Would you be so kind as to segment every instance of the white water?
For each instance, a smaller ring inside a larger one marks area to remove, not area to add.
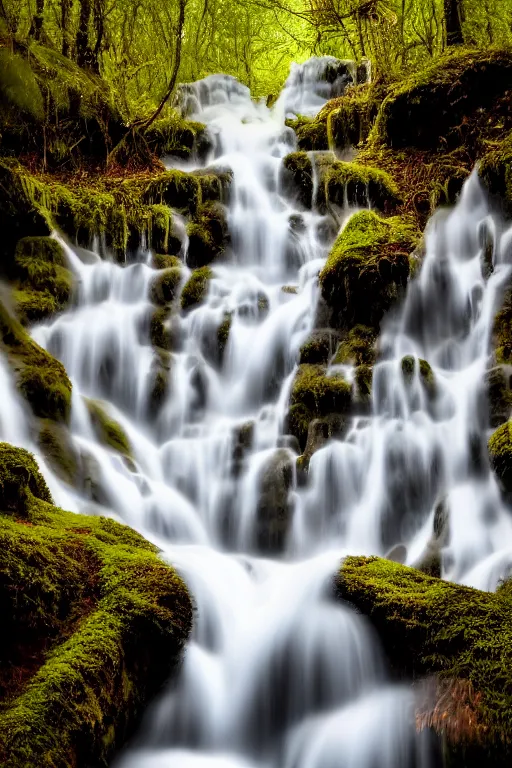
[[[432,536],[434,509],[441,500],[447,506],[450,532],[442,550],[444,576],[492,590],[512,562],[512,525],[486,461],[487,416],[481,392],[493,315],[510,272],[510,236],[492,219],[475,177],[470,180],[456,209],[431,221],[421,274],[410,286],[404,308],[385,324],[375,373],[371,416],[354,418],[345,441],[331,441],[312,457],[308,486],[297,490],[294,477],[295,443],[282,435],[289,391],[299,349],[313,327],[317,295],[317,276],[338,226],[351,211],[337,210],[337,223],[316,211],[303,211],[281,184],[281,160],[296,144],[282,119],[290,101],[299,113],[322,106],[315,83],[320,65],[315,62],[294,73],[274,112],[250,100],[249,91],[229,77],[215,76],[187,89],[189,113],[208,124],[216,148],[208,163],[234,170],[227,214],[232,243],[224,261],[215,265],[206,303],[175,321],[180,343],[172,358],[172,387],[156,423],[147,410],[155,359],[149,342],[150,284],[155,273],[146,252],[124,268],[64,244],[78,283],[77,305],[50,323],[33,329],[34,337],[63,361],[74,384],[72,436],[87,468],[87,481],[72,501],[80,511],[110,513],[153,538],[184,577],[198,606],[195,626],[177,682],[150,708],[138,740],[119,761],[121,768],[242,768],[248,766],[296,768],[425,768],[438,763],[426,733],[416,734],[412,691],[391,684],[378,642],[365,620],[331,598],[331,581],[344,553],[384,553],[396,543],[406,544],[408,563],[417,562]],[[291,529],[283,555],[263,556],[258,519],[262,477],[276,453],[288,476]],[[132,440],[136,471],[96,441],[83,396],[102,399]],[[437,396],[429,400],[417,377],[404,382],[399,361],[407,353],[429,360],[436,374]],[[494,234],[494,271],[487,282],[482,278],[480,232],[484,221]],[[213,362],[210,352],[226,312],[233,317],[222,367]],[[5,439],[28,445],[28,436],[17,433],[10,416],[19,405],[4,398],[0,418]],[[253,422],[253,444],[242,443],[240,429]],[[14,394],[2,368],[1,391]],[[282,292],[282,285],[295,286],[297,293]]]

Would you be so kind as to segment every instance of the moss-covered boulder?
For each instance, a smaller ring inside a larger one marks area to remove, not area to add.
[[[103,517],[88,517],[65,512],[52,505],[50,494],[33,458],[25,451],[0,443],[0,471],[3,491],[0,497],[0,597],[4,627],[0,641],[0,690],[3,701],[0,713],[0,763],[15,767],[49,766],[63,768],[107,764],[112,755],[129,736],[144,707],[172,671],[191,627],[192,611],[187,589],[174,570],[159,559],[153,546],[132,530]],[[16,507],[15,496],[24,501]]]
[[[292,386],[290,398],[290,407],[287,419],[288,432],[296,437],[302,450],[304,450],[307,442],[309,425],[314,419],[327,419],[331,424],[331,433],[335,434],[344,422],[343,416],[349,411],[351,404],[352,387],[341,374],[327,375],[327,367],[320,365],[304,364],[299,366]]]
[[[292,128],[296,133],[298,149],[306,151],[320,151],[329,149],[328,143],[327,128],[325,121],[315,119],[304,116],[300,116],[295,119],[290,119],[286,120],[287,126]]]
[[[409,220],[396,217],[385,219],[370,211],[363,211],[353,216],[337,238],[320,276],[322,294],[331,312],[330,326],[348,330],[357,324],[377,329],[384,314],[404,291],[409,275],[409,255],[417,243],[419,234]]]
[[[0,302],[0,346],[15,374],[18,388],[31,407],[36,416],[61,421],[67,421],[70,415],[71,401],[71,383],[63,365],[31,339],[21,325]]]
[[[73,275],[66,267],[65,257],[61,246],[54,239],[47,237],[28,237],[20,239],[16,247],[14,262],[14,270],[15,281],[12,295],[16,305],[17,313],[22,323],[28,323],[40,321],[64,309],[71,297],[73,285]]]
[[[155,304],[164,306],[170,303],[177,297],[182,278],[182,269],[178,267],[169,267],[158,273],[153,279],[150,288],[150,295],[151,301]]]
[[[190,309],[201,303],[207,295],[209,280],[213,277],[213,273],[209,265],[193,271],[183,289],[181,295],[181,306],[184,311]]]
[[[386,93],[386,86],[381,82],[363,84],[347,88],[342,96],[329,101],[320,111],[316,118],[317,122],[325,122],[330,146],[335,146],[341,150],[349,146],[356,146],[367,139],[376,117],[381,103]]]
[[[144,138],[151,152],[158,157],[169,155],[183,159],[189,159],[194,156],[204,157],[211,145],[205,125],[194,121],[185,120],[176,114],[169,117],[162,118],[154,122],[144,133]]]
[[[512,88],[512,55],[510,51],[457,49],[434,61],[428,67],[413,74],[389,88],[388,93],[380,108],[372,134],[373,139],[392,148],[415,147],[419,149],[452,149],[464,142],[464,125],[477,111],[490,107],[496,98]]]
[[[488,443],[489,456],[491,465],[504,491],[508,494],[512,493],[512,421],[508,421],[499,427],[491,436]]]
[[[433,371],[427,360],[417,358],[411,355],[407,355],[402,358],[401,363],[401,369],[404,380],[407,384],[411,384],[416,375],[425,389],[431,395],[435,394],[436,385]]]
[[[511,382],[512,370],[511,366],[501,365],[493,368],[486,372],[485,381],[487,388],[487,392],[489,407],[489,421],[491,427],[496,428],[508,420],[511,414],[512,406],[512,399]]]
[[[510,725],[512,721],[511,671],[512,667],[512,606],[508,587],[491,594],[440,580],[399,564],[378,558],[347,557],[337,577],[337,590],[340,597],[354,605],[358,611],[369,618],[378,633],[390,662],[399,674],[416,678],[437,675],[444,695],[444,707],[430,723],[445,736],[450,748],[460,752],[456,765],[472,765],[484,764],[491,760],[493,765],[506,765],[510,759]]]
[[[194,269],[206,266],[223,253],[229,241],[229,237],[225,209],[220,203],[209,203],[201,205],[196,215],[187,226],[187,232],[189,240],[186,258],[186,262],[189,267]]]
[[[371,365],[375,362],[376,356],[376,335],[375,330],[363,325],[356,325],[348,331],[340,342],[333,360],[333,364],[349,364],[357,366],[366,365]]]
[[[336,333],[330,329],[320,329],[313,332],[308,339],[302,346],[299,352],[299,363],[316,365],[319,364],[327,364],[330,360],[337,346],[338,337]]]
[[[293,505],[290,498],[290,491],[292,487],[294,474],[292,457],[287,449],[280,448],[269,458],[261,470],[259,486],[259,495],[256,516],[256,525],[255,538],[258,551],[266,554],[283,551],[291,523],[293,511]]]
[[[100,442],[118,452],[128,457],[131,457],[132,451],[129,440],[124,430],[116,420],[109,416],[105,409],[99,401],[87,399],[86,404],[91,420],[92,425]]]
[[[329,153],[315,158],[304,152],[294,152],[284,158],[283,165],[292,182],[294,191],[300,202],[307,207],[311,207],[315,176],[317,185],[315,204],[322,206],[326,204],[335,204],[342,207],[348,204],[355,206],[365,207],[371,204],[381,210],[394,210],[400,201],[399,191],[391,176],[385,171],[355,162],[338,161]],[[315,162],[315,170],[311,164]]]

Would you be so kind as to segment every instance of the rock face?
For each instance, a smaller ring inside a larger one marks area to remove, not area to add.
[[[170,674],[190,630],[193,609],[185,586],[174,570],[158,558],[155,548],[132,530],[109,519],[65,512],[52,505],[51,495],[33,457],[28,452],[0,443],[0,598],[4,627],[0,641],[1,668],[0,689],[3,705],[0,715],[0,763],[12,766],[52,766],[62,768],[104,764],[130,734],[143,706]]]
[[[441,682],[438,689],[445,697],[444,716],[430,719],[430,724],[442,734],[445,740],[450,765],[467,765],[490,764],[503,767],[509,764],[508,745],[512,712],[512,701],[508,692],[512,683],[512,621],[510,583],[506,584],[495,593],[488,593],[443,581],[398,564],[374,557],[349,557],[344,562],[337,578],[337,594],[368,618],[378,632],[389,660],[399,675],[418,678],[437,674]]]
[[[285,449],[278,449],[269,459],[263,468],[260,477],[259,498],[256,516],[256,539],[258,550],[267,553],[278,552],[283,550],[290,527],[293,510],[293,506],[290,495],[294,475],[293,460],[289,451]]]

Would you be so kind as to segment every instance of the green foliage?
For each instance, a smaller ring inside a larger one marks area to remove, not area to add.
[[[5,613],[1,656],[11,660],[10,676],[0,681],[9,698],[0,712],[0,757],[3,763],[22,768],[35,765],[62,768],[69,765],[104,764],[131,730],[142,706],[170,673],[191,627],[191,603],[185,586],[174,571],[157,557],[154,547],[130,529],[106,518],[77,515],[54,507],[33,458],[26,451],[2,444],[0,448],[0,475],[3,487],[17,486],[18,496],[26,501],[24,508],[0,515],[0,594]]]
[[[50,316],[63,309],[69,301],[72,292],[73,282],[73,275],[65,266],[65,259],[61,246],[50,237],[28,237],[18,241],[14,259],[15,288],[12,293],[18,315],[22,323],[36,322]]]

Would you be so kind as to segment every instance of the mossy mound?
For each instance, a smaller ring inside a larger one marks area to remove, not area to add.
[[[101,403],[95,400],[86,399],[86,404],[91,420],[92,425],[96,433],[97,437],[103,444],[128,457],[131,457],[132,451],[130,443],[128,438],[122,427],[112,418],[107,414]]]
[[[208,203],[200,206],[195,217],[190,222],[187,227],[187,232],[189,239],[186,262],[189,267],[194,269],[206,266],[223,253],[229,241],[229,235],[224,207],[219,203]]]
[[[296,133],[298,149],[308,151],[320,151],[329,149],[328,142],[327,127],[325,122],[304,116],[300,116],[295,119],[286,121],[287,126],[292,128]]]
[[[209,281],[213,276],[212,270],[208,265],[204,267],[194,270],[188,280],[183,289],[181,296],[181,306],[183,310],[187,310],[193,308],[203,301],[207,294]]]
[[[468,712],[470,728],[466,731],[462,726],[455,730],[459,740],[458,747],[463,747],[466,738],[469,747],[482,748],[481,757],[503,759],[508,752],[512,719],[511,673],[512,665],[512,617],[510,597],[506,589],[491,594],[440,580],[399,564],[375,557],[347,557],[337,577],[337,588],[339,596],[353,604],[361,613],[368,617],[378,632],[390,662],[400,674],[416,677],[438,675],[449,684],[466,683],[474,695],[470,697],[473,705]],[[439,730],[448,735],[450,712],[446,712],[445,718],[440,718]],[[460,700],[453,716],[461,715],[467,702]]]
[[[457,49],[436,60],[431,65],[390,87],[379,111],[372,135],[373,140],[395,149],[406,147],[415,147],[419,149],[452,149],[464,142],[464,123],[477,111],[491,106],[495,99],[512,88],[512,52],[493,50],[488,51]]]
[[[486,372],[485,381],[487,387],[487,391],[489,406],[489,419],[491,427],[496,428],[508,420],[511,414],[512,406],[511,375],[511,369],[503,365],[499,365]]]
[[[348,87],[342,96],[327,102],[315,119],[319,122],[325,122],[330,146],[335,146],[342,149],[348,146],[356,146],[366,140],[375,121],[379,107],[386,93],[386,86],[379,82]]]
[[[357,325],[350,329],[339,345],[333,360],[333,364],[351,364],[356,366],[367,365],[371,365],[375,362],[376,354],[375,346],[376,340],[376,335],[375,330],[363,325]]]
[[[194,156],[204,157],[211,144],[204,124],[192,121],[185,120],[176,114],[156,121],[144,132],[144,138],[151,152],[156,156],[170,155],[183,159],[188,159]]]
[[[306,342],[302,346],[299,353],[299,364],[327,364],[335,351],[337,344],[337,335],[331,329],[315,330]]]
[[[384,314],[401,294],[406,286],[409,274],[409,255],[416,245],[419,235],[410,221],[397,217],[386,219],[380,217],[371,211],[362,211],[351,218],[336,240],[320,276],[322,295],[331,311],[331,326],[349,330],[356,325],[364,325],[377,330]]]
[[[64,366],[31,339],[21,325],[0,302],[0,345],[15,373],[19,390],[29,403],[35,415],[42,418],[48,418],[60,421],[67,421],[70,415],[71,401],[71,385]]]
[[[345,415],[349,410],[351,405],[352,387],[340,374],[328,375],[326,367],[321,365],[304,364],[299,366],[292,387],[290,398],[290,407],[287,419],[287,430],[298,439],[302,451],[305,447],[308,437],[309,424],[315,419],[329,419],[331,423],[330,433],[334,434],[339,431],[341,422],[339,415]]]
[[[512,493],[512,421],[508,421],[499,427],[491,436],[488,443],[489,456],[491,465],[503,488],[507,494]]]
[[[2,663],[0,681],[3,703],[0,713],[0,761],[5,765],[24,767],[48,765],[57,768],[105,764],[129,735],[147,702],[168,677],[191,628],[191,603],[185,586],[174,570],[158,559],[155,548],[132,530],[106,518],[77,515],[54,507],[45,484],[30,453],[0,443],[0,470],[3,487],[15,488],[25,507],[7,507],[1,498],[0,529],[0,595],[5,626],[0,643]]]
[[[411,355],[403,357],[401,361],[401,368],[403,377],[406,382],[410,383],[413,379],[415,375],[418,375],[421,382],[427,391],[432,394],[435,392],[435,377],[429,362],[423,359],[418,359]]]
[[[512,291],[508,290],[500,310],[495,317],[493,331],[493,344],[496,363],[501,364],[512,363]]]
[[[318,188],[314,202],[321,206],[327,203],[333,203],[340,206],[350,205],[366,207],[370,203],[383,211],[395,209],[401,200],[397,186],[387,172],[354,162],[336,161],[330,153],[313,157],[304,152],[295,152],[286,156],[283,161],[283,165],[292,180],[295,192],[300,202],[306,207],[311,207],[315,173],[318,179]],[[314,171],[312,165],[313,161],[316,166]]]
[[[12,295],[16,305],[17,313],[22,323],[36,322],[51,316],[65,308],[72,294],[73,282],[73,274],[67,269],[63,249],[54,239],[47,237],[27,237],[20,240],[16,247],[14,262],[15,286]]]

